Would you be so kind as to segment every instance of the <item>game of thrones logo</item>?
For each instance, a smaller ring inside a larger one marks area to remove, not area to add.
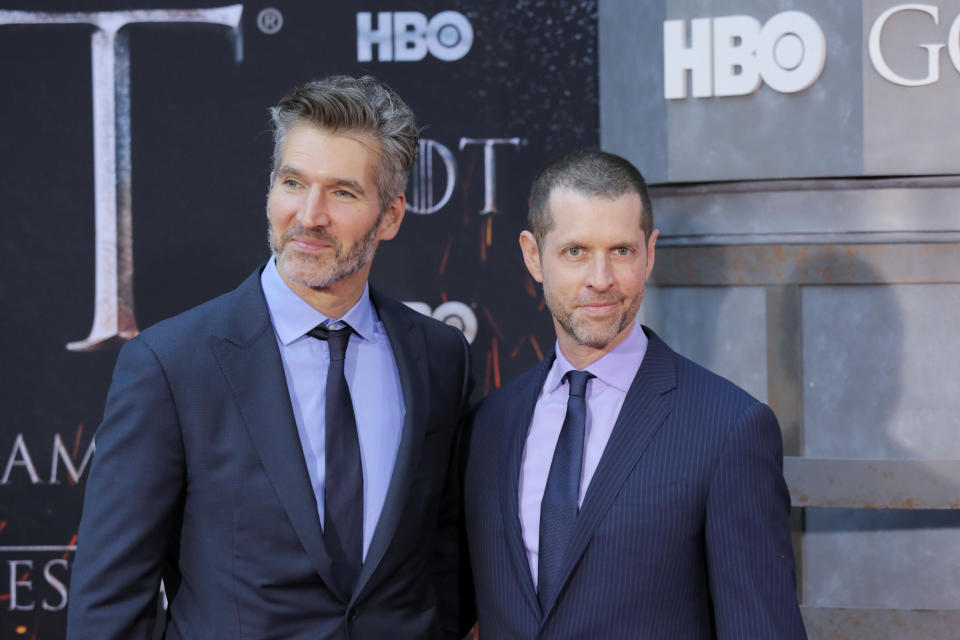
[[[0,25],[30,24],[35,25],[75,24],[95,26],[90,39],[93,101],[93,158],[95,193],[94,208],[96,236],[95,248],[95,302],[93,324],[86,339],[68,343],[68,349],[80,351],[97,348],[112,338],[128,339],[138,333],[133,302],[132,179],[131,144],[130,46],[128,36],[122,29],[127,25],[139,23],[203,23],[224,25],[232,29],[235,36],[237,61],[242,61],[242,44],[239,28],[243,5],[233,5],[225,7],[187,10],[160,9],[79,13],[55,13],[0,10]]]
[[[504,1],[481,7],[459,1],[413,11],[403,5],[364,7],[277,1],[269,6],[249,5],[157,7],[147,0],[82,3],[53,0],[29,2],[0,3],[0,135],[4,180],[0,187],[0,257],[4,271],[0,341],[7,372],[0,394],[0,626],[0,638],[62,639],[85,480],[96,460],[95,438],[118,349],[144,328],[231,289],[267,259],[265,201],[272,150],[267,108],[297,84],[332,73],[372,74],[396,90],[411,106],[423,131],[407,189],[407,215],[397,239],[379,246],[370,282],[417,310],[460,329],[471,343],[478,394],[489,392],[542,357],[553,339],[539,289],[522,270],[516,239],[525,224],[527,192],[536,169],[561,149],[597,145],[596,4],[589,2],[528,12]],[[537,29],[543,55],[529,56],[515,45]]]

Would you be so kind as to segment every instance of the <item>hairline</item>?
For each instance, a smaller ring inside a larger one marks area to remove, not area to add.
[[[317,130],[333,135],[342,136],[355,141],[373,154],[376,158],[374,169],[373,181],[377,192],[378,205],[381,212],[386,211],[389,207],[403,191],[402,190],[388,199],[381,199],[381,177],[386,169],[382,143],[374,131],[362,128],[339,126],[333,127],[314,121],[307,116],[301,115],[278,137],[273,158],[273,172],[275,173],[282,168],[281,162],[289,134],[299,127],[311,127]]]
[[[547,235],[555,229],[556,225],[550,203],[555,193],[563,189],[590,199],[605,200],[612,203],[628,194],[634,194],[640,199],[640,212],[639,227],[644,233],[644,241],[648,243],[652,229],[648,232],[645,228],[644,222],[650,215],[644,204],[642,195],[638,189],[629,186],[618,193],[607,191],[592,190],[579,188],[571,181],[562,180],[555,183],[549,191],[543,211],[542,235],[538,236],[532,229],[528,229],[534,237],[537,244],[538,249],[542,249]]]
[[[278,142],[278,153],[274,154],[272,172],[276,173],[286,165],[280,164],[289,134],[296,129],[302,126],[307,126],[331,135],[340,136],[353,140],[372,153],[376,158],[373,180],[377,192],[376,197],[380,198],[380,173],[383,169],[384,155],[382,151],[382,144],[374,132],[360,128],[350,127],[332,127],[314,122],[307,117],[302,116],[286,130],[286,134]],[[399,194],[393,196],[386,204],[380,207],[382,211],[386,210]]]
[[[290,131],[299,126],[310,125],[333,134],[349,135],[368,148],[376,157],[373,176],[377,191],[377,199],[381,210],[385,211],[403,195],[417,155],[419,132],[412,109],[394,91],[371,76],[352,77],[343,75],[332,75],[297,86],[269,110],[273,133],[272,167],[274,171],[281,165],[281,157]],[[369,139],[374,145],[366,144]]]

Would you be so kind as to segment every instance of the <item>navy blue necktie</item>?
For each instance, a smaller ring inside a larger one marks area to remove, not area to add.
[[[332,330],[321,325],[308,332],[313,337],[328,342],[330,357],[325,390],[325,448],[324,539],[332,561],[332,568],[343,594],[351,594],[362,563],[363,525],[363,475],[357,426],[351,398],[344,371],[344,359],[352,330],[348,325],[341,329]]]
[[[586,405],[585,396],[587,383],[594,375],[586,371],[570,370],[564,376],[569,383],[569,395],[566,412],[552,461],[541,506],[539,534],[538,597],[542,607],[546,608],[556,595],[559,584],[561,566],[574,530],[578,511],[578,501],[586,422]]]

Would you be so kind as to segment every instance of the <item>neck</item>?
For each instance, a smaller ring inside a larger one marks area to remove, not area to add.
[[[315,288],[293,281],[286,276],[282,269],[278,268],[278,272],[285,283],[301,298],[317,310],[332,319],[339,319],[359,301],[365,288],[370,269],[370,264],[362,269],[324,288]]]
[[[592,364],[623,343],[637,324],[635,320],[619,333],[608,343],[601,347],[594,347],[579,343],[555,322],[559,350],[563,355],[576,369],[581,370]]]

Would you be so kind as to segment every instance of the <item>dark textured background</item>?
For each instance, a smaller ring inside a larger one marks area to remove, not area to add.
[[[408,214],[398,239],[380,247],[371,282],[400,299],[424,302],[434,308],[447,299],[471,306],[480,326],[473,347],[479,394],[519,374],[553,346],[552,329],[538,289],[523,269],[516,238],[524,226],[527,191],[535,171],[557,152],[598,143],[596,2],[488,2],[480,9],[465,1],[402,3],[311,3],[280,1],[245,3],[241,27],[243,60],[237,63],[227,27],[195,24],[141,24],[124,27],[131,44],[134,282],[136,318],[141,329],[230,289],[267,258],[264,206],[271,148],[266,109],[297,83],[331,73],[372,73],[395,88],[414,109],[426,136],[448,146],[457,161],[458,179],[450,203],[433,215]],[[0,350],[5,368],[0,393],[0,471],[23,457],[14,447],[20,434],[41,482],[33,485],[22,463],[13,467],[0,498],[0,638],[63,638],[64,612],[43,611],[42,601],[57,605],[61,597],[42,575],[45,563],[64,554],[8,547],[73,544],[84,484],[70,485],[61,466],[58,484],[49,484],[54,439],[58,434],[79,465],[101,416],[116,350],[69,353],[64,344],[86,337],[93,317],[94,235],[90,26],[0,26],[0,270]],[[473,23],[475,41],[470,52],[459,61],[356,63],[356,11],[417,10],[429,16],[448,9],[461,11]],[[207,7],[225,4],[173,1],[38,2],[3,0],[0,9],[75,11]],[[496,147],[497,214],[483,217],[483,151],[478,144],[458,150],[460,137],[522,138],[523,145]],[[18,570],[20,604],[35,603],[32,611],[10,611],[11,560],[33,560],[32,571]],[[270,36],[257,29],[256,16],[265,5],[278,8],[285,18],[281,32]],[[66,583],[69,576],[57,566],[53,576]]]

